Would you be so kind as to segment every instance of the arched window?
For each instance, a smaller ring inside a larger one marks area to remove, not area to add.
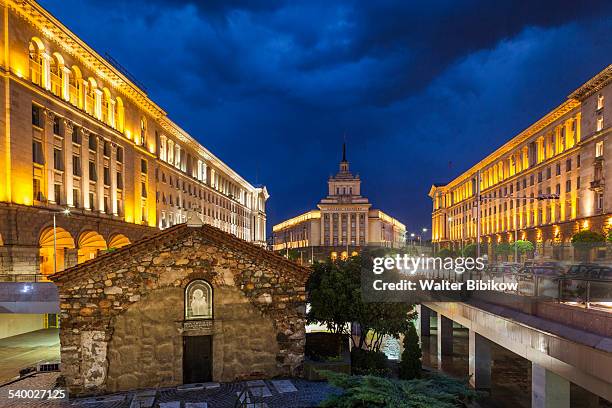
[[[71,70],[71,74],[69,78],[69,96],[71,104],[80,108],[82,108],[83,99],[82,90],[82,75],[80,70],[78,66],[74,65]]]
[[[37,85],[42,86],[43,84],[43,58],[44,46],[41,40],[35,37],[29,42],[29,54],[30,76],[31,81]]]
[[[101,91],[103,92],[102,97],[102,121],[110,126],[114,127],[114,109],[113,105],[110,91],[106,87]]]
[[[207,281],[200,279],[190,282],[185,289],[184,299],[185,311],[185,320],[200,319],[213,319],[213,291],[211,286]]]
[[[88,81],[88,86],[87,91],[85,97],[85,110],[89,115],[94,115],[95,111],[97,83],[95,79],[89,76]]]
[[[62,56],[58,53],[53,53],[50,63],[51,92],[55,95],[61,97],[63,94],[62,89],[63,91],[62,83],[63,85],[63,74],[64,60]]]
[[[147,124],[146,119],[143,115],[140,120],[140,145],[143,146],[145,145],[146,141]]]
[[[123,133],[124,131],[124,126],[125,116],[124,105],[122,99],[119,97],[116,98],[115,109],[115,120],[116,128],[119,132]]]

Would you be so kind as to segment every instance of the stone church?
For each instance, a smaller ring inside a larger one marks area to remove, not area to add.
[[[308,270],[266,250],[207,225],[190,226],[181,224],[138,242],[53,275],[52,279],[59,288],[61,315],[61,350],[62,374],[71,395],[90,395],[140,388],[172,386],[181,384],[279,376],[299,376],[302,370],[305,338],[305,286]]]

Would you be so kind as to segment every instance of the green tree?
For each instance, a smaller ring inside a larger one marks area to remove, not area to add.
[[[516,248],[518,253],[521,254],[525,254],[533,251],[534,247],[533,243],[527,240],[517,240],[515,243],[511,244],[511,251],[513,252],[516,246]]]
[[[453,251],[450,249],[445,247],[438,250],[436,255],[441,258],[453,257],[454,255]]]
[[[380,351],[384,336],[390,336],[397,337],[408,329],[408,321],[414,317],[413,306],[403,303],[364,302],[362,298],[361,285],[361,269],[372,270],[372,261],[367,252],[361,255],[350,258],[346,260],[315,265],[307,283],[308,301],[311,307],[306,317],[308,321],[323,324],[331,331],[335,333],[351,334],[350,327],[351,323],[357,323],[360,328],[360,335],[357,340],[350,335],[354,347]]]
[[[590,250],[593,248],[605,246],[606,237],[602,234],[594,231],[588,230],[583,230],[573,235],[571,239],[572,245],[575,249],[579,258],[583,261],[589,261],[590,257]]]
[[[408,330],[404,335],[403,346],[404,349],[402,353],[399,368],[399,377],[404,380],[410,380],[416,378],[420,378],[422,367],[421,359],[422,353],[419,343],[419,339],[413,322],[410,322]]]
[[[608,230],[607,237],[607,241],[608,243],[612,243],[612,228]]]
[[[504,242],[497,244],[494,249],[496,254],[504,256],[505,255],[509,255],[513,250],[511,244]]]
[[[467,257],[476,258],[478,254],[477,253],[477,244],[475,243],[470,243],[463,248],[462,255],[463,257]],[[487,253],[487,249],[486,245],[481,243],[480,246],[480,256],[481,256]]]

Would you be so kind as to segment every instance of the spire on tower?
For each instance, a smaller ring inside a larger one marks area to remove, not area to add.
[[[343,143],[343,149],[342,162],[346,162],[347,161],[346,158],[346,143]]]

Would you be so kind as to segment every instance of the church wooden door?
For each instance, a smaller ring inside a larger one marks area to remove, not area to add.
[[[208,382],[212,381],[212,336],[183,336],[183,383],[186,384]]]

